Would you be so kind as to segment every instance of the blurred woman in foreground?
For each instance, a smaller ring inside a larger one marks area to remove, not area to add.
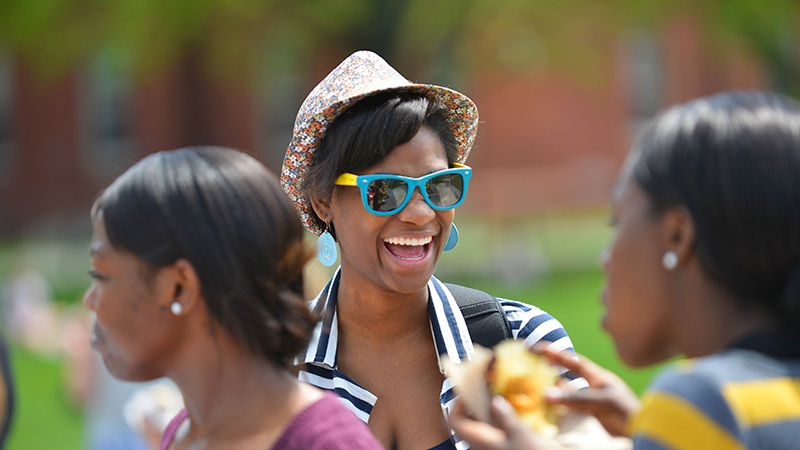
[[[147,381],[167,375],[180,387],[186,408],[167,427],[160,449],[213,448],[238,449],[380,449],[366,427],[333,396],[298,381],[290,370],[292,358],[307,345],[315,321],[302,296],[302,269],[309,255],[302,238],[303,228],[275,176],[252,157],[231,149],[204,147],[162,152],[146,157],[123,174],[101,194],[92,211],[94,234],[90,249],[92,282],[83,303],[96,315],[91,342],[114,377],[132,381]]]
[[[549,396],[550,401],[595,414],[611,433],[631,435],[635,450],[694,449],[797,449],[800,442],[800,103],[777,95],[754,92],[733,92],[702,98],[668,110],[653,121],[636,140],[613,199],[613,223],[617,232],[603,260],[608,282],[602,298],[607,311],[602,324],[614,340],[621,359],[630,366],[642,368],[681,354],[691,359],[654,379],[641,405],[618,377],[588,362],[582,364],[546,350],[544,355],[587,379],[591,389]],[[521,427],[506,404],[496,399],[493,410],[498,428],[468,419],[462,406],[450,421],[456,432],[476,449],[543,449],[541,439]]]

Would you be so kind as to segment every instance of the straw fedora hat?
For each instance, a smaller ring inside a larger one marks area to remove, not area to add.
[[[324,224],[316,218],[302,185],[307,168],[314,163],[314,154],[331,123],[346,109],[361,99],[382,92],[404,91],[421,93],[441,106],[456,139],[458,150],[457,163],[465,163],[477,133],[478,117],[477,107],[467,96],[448,88],[434,85],[413,83],[405,78],[378,55],[369,51],[359,51],[351,55],[341,63],[314,88],[302,104],[295,121],[293,135],[285,156],[281,172],[281,184],[295,205],[303,224],[318,236],[324,231]]]

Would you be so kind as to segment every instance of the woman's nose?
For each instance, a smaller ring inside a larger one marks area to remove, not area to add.
[[[96,286],[94,281],[87,290],[83,297],[83,305],[88,309],[93,312],[95,311],[95,292]]]
[[[415,189],[408,203],[398,214],[401,220],[421,225],[426,223],[434,219],[436,215],[436,211],[431,208],[427,203],[418,189]]]

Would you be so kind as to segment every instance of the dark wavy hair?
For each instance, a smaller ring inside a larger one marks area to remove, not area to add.
[[[774,93],[747,91],[735,91],[701,98],[668,110],[647,126],[635,141],[629,169],[634,179],[648,195],[657,212],[676,205],[687,209],[697,229],[696,250],[700,264],[708,275],[736,297],[742,304],[763,307],[785,322],[787,328],[797,330],[800,325],[800,103]]]
[[[246,349],[288,369],[294,356],[307,346],[315,321],[304,299],[302,270],[310,255],[303,242],[303,227],[292,204],[282,189],[277,178],[262,164],[247,154],[231,149],[216,147],[191,147],[152,154],[141,160],[113,182],[95,202],[92,212],[93,221],[102,220],[111,243],[115,248],[126,250],[145,262],[152,272],[181,258],[188,260],[196,271],[201,284],[202,297],[212,317]]]
[[[328,128],[314,156],[313,163],[309,166],[301,189],[309,196],[330,200],[337,177],[343,173],[358,173],[379,163],[397,146],[409,142],[422,127],[427,127],[439,137],[444,148],[449,163],[455,162],[458,154],[458,145],[454,134],[445,117],[442,107],[422,94],[402,91],[376,94],[359,101],[338,116]],[[325,225],[314,213],[314,219],[325,229]]]

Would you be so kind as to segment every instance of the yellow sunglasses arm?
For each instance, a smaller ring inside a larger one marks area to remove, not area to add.
[[[353,186],[357,186],[357,175],[350,173],[343,173],[336,179],[335,184],[336,185]]]

